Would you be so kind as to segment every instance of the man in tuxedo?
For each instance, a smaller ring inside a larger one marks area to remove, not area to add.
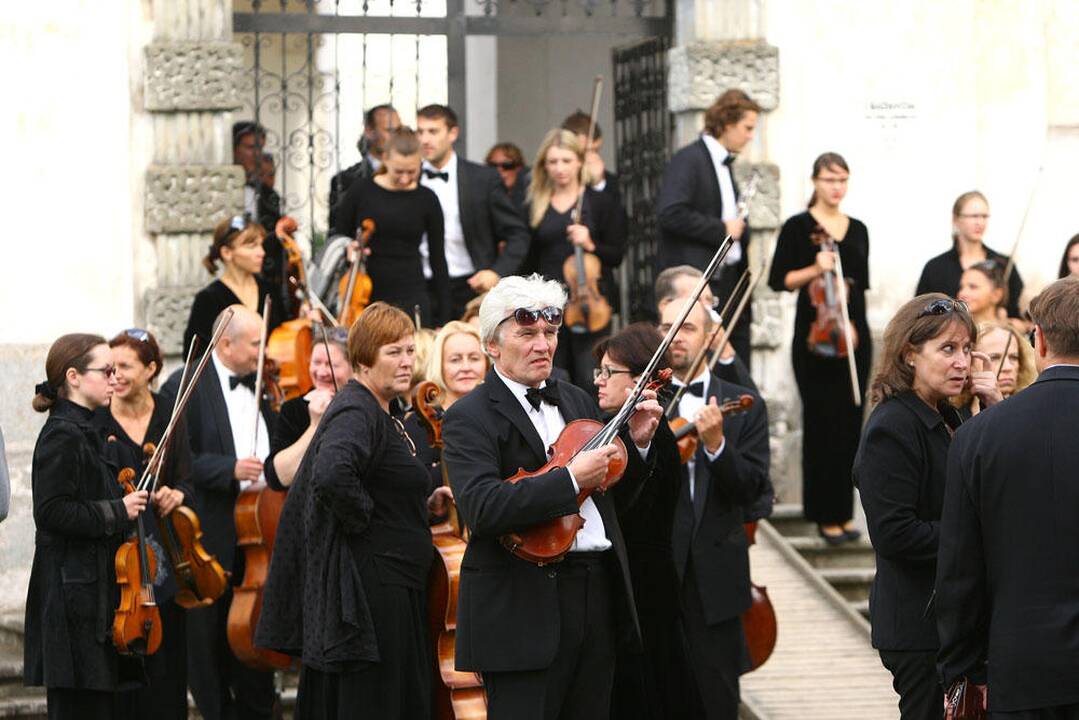
[[[260,224],[266,231],[263,247],[265,253],[260,275],[274,289],[273,302],[281,307],[288,307],[290,293],[286,276],[288,263],[287,255],[275,232],[275,226],[281,215],[281,198],[274,188],[276,170],[273,156],[265,151],[266,131],[262,125],[254,121],[239,121],[233,124],[233,142],[234,164],[242,166],[245,174],[244,197],[244,213]]]
[[[505,481],[521,468],[533,472],[546,463],[550,449],[567,423],[580,418],[599,419],[601,411],[585,390],[549,379],[566,295],[560,284],[535,275],[505,277],[485,297],[480,312],[482,340],[493,365],[484,382],[448,410],[444,422],[444,458],[456,500],[471,535],[461,568],[456,653],[456,669],[483,673],[490,720],[603,720],[608,717],[616,641],[639,643],[639,630],[623,540],[611,498],[596,492],[578,504],[579,493],[599,488],[613,455],[612,445],[579,453],[565,466],[512,483]],[[555,519],[579,514],[585,519],[563,561],[542,565],[519,558],[504,543],[506,536]],[[620,435],[628,452],[624,481],[639,481],[650,472],[649,456],[661,409],[649,390]]]
[[[329,228],[334,228],[336,224],[335,208],[339,199],[343,197],[353,182],[373,176],[381,166],[381,160],[385,144],[393,130],[401,126],[399,114],[391,104],[380,104],[369,109],[364,116],[364,130],[356,144],[361,156],[360,161],[334,175],[330,182],[329,201]]]
[[[748,248],[750,233],[746,223],[738,218],[737,204],[739,191],[730,166],[736,156],[753,138],[760,107],[742,91],[733,89],[724,92],[705,113],[705,131],[698,140],[679,150],[672,158],[664,174],[657,203],[657,218],[660,232],[656,258],[656,272],[672,266],[686,264],[703,269],[728,234],[736,241],[711,284],[716,297],[727,298],[748,265]],[[751,308],[749,306],[732,333],[731,342],[739,356],[747,366],[751,366],[750,336]]]
[[[592,182],[591,189],[607,194],[618,206],[622,207],[622,199],[616,174],[607,170],[600,154],[604,141],[601,128],[597,121],[593,130],[593,139],[590,151],[586,158],[586,162]],[[591,123],[591,116],[579,109],[564,119],[561,127],[574,133],[582,148],[586,147],[589,127]]]
[[[243,578],[243,555],[238,546],[233,511],[239,491],[262,478],[262,461],[269,453],[269,435],[275,417],[266,405],[255,402],[254,388],[263,318],[241,305],[232,305],[234,315],[193,392],[185,414],[192,453],[193,506],[201,521],[204,545],[231,575],[233,586]],[[271,718],[275,699],[273,673],[251,670],[234,657],[228,644],[226,630],[232,595],[231,588],[211,607],[187,611],[188,683],[201,715],[209,720],[224,718]],[[162,400],[171,403],[179,390],[182,368],[173,373],[162,389]],[[215,322],[215,331],[224,318],[225,310]]]
[[[458,118],[452,109],[443,105],[428,105],[417,112],[417,130],[424,159],[420,182],[437,194],[444,216],[446,260],[450,276],[451,305],[449,317],[456,320],[461,317],[469,300],[493,287],[500,278],[517,272],[528,252],[531,236],[523,218],[510,199],[496,170],[461,158],[454,152],[454,144],[459,134]],[[425,241],[421,247],[425,276],[431,278]],[[500,241],[505,243],[502,253],[497,252]]]
[[[682,490],[676,507],[671,543],[681,591],[683,634],[686,644],[686,655],[697,691],[691,701],[693,718],[712,720],[737,720],[739,701],[739,676],[747,664],[747,653],[740,615],[751,605],[748,545],[742,522],[769,514],[773,497],[769,473],[769,445],[767,412],[762,399],[755,391],[720,380],[705,368],[696,378],[687,377],[693,359],[706,342],[712,321],[700,303],[695,304],[671,345],[671,362],[676,384],[688,386],[679,401],[677,415],[695,423],[700,441],[695,456],[680,469]],[[745,413],[724,418],[719,405],[744,394],[752,395],[755,404]],[[668,332],[683,304],[676,301],[667,303],[661,311],[660,332]]]
[[[938,666],[944,688],[964,677],[977,684],[988,684],[988,717],[1002,720],[1079,719],[1079,560],[1074,548],[1079,547],[1079,443],[1075,442],[1079,428],[1079,277],[1055,281],[1030,303],[1038,379],[1026,389],[982,412],[959,428],[949,449],[947,478],[940,529],[935,604],[940,643]]]

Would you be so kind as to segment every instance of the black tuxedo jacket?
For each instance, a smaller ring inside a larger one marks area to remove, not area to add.
[[[688,466],[678,465],[681,483],[672,536],[672,548],[679,579],[684,579],[690,557],[707,623],[714,624],[739,615],[751,605],[748,546],[743,523],[750,508],[763,496],[772,494],[769,473],[770,457],[767,412],[763,399],[751,389],[721,381],[713,375],[709,381],[708,398],[716,397],[718,403],[747,393],[754,397],[754,405],[748,412],[724,418],[725,445],[722,453],[712,462],[707,459],[702,442],[695,457],[696,493],[703,493],[703,499],[690,503]]]
[[[328,226],[331,230],[336,227],[336,207],[339,201],[346,195],[349,188],[355,182],[371,176],[374,171],[370,162],[366,156],[358,162],[334,175],[331,179],[328,202],[329,210],[329,222]]]
[[[711,157],[702,138],[678,150],[672,158],[664,174],[657,203],[659,234],[656,258],[658,272],[669,267],[686,264],[703,270],[726,236],[725,226],[721,218],[723,209],[719,184]],[[742,243],[742,259],[734,267],[722,266],[713,278],[712,286],[718,297],[725,299],[733,289],[742,273],[748,266],[748,249],[751,235],[748,225],[741,238],[734,238]],[[751,318],[751,303],[745,310],[740,326]],[[741,193],[735,183],[736,197]]]
[[[501,277],[516,274],[528,253],[531,235],[522,215],[507,193],[499,175],[494,169],[457,157],[457,184],[460,219],[468,252],[477,270],[492,269]],[[502,254],[497,253],[500,240],[506,243]]]
[[[234,517],[235,502],[239,492],[239,481],[233,476],[237,454],[224,395],[211,359],[191,397],[185,413],[192,456],[190,484],[194,487],[194,497],[191,503],[199,517],[204,536],[203,543],[207,550],[215,555],[225,570],[233,571],[236,560],[236,531]],[[178,390],[183,368],[178,368],[161,388],[160,397],[167,406],[171,406]],[[277,415],[263,403],[262,412],[268,432],[272,433]]]
[[[539,566],[516,557],[500,543],[499,536],[565,515],[579,512],[569,470],[562,468],[512,484],[504,481],[521,469],[534,470],[546,463],[545,447],[519,402],[492,369],[482,384],[447,410],[443,426],[444,444],[443,455],[458,508],[472,533],[462,562],[459,591],[456,667],[468,671],[519,671],[544,669],[552,663],[558,649],[560,621],[557,582],[558,565]],[[597,493],[593,497],[613,546],[607,554],[612,562],[612,597],[620,638],[639,645],[639,632],[624,542],[611,498]],[[567,422],[581,418],[600,419],[599,408],[588,394],[568,383],[560,383],[562,416]],[[625,432],[629,463],[623,481],[636,479],[651,472]]]
[[[1008,712],[1079,703],[1079,591],[1079,495],[1079,366],[1057,366],[1044,371],[1034,384],[996,406],[987,409],[960,427],[949,450],[936,579],[936,611],[940,640],[939,663],[945,686],[962,675],[984,681],[987,659],[989,712]]]

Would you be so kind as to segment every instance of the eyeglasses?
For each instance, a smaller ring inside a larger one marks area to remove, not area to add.
[[[960,213],[957,217],[971,219],[975,219],[985,221],[989,219],[990,215],[988,214],[968,214]]]
[[[416,445],[405,429],[402,423],[398,418],[391,416],[391,420],[392,420],[398,433],[407,445],[412,456],[415,457],[417,453]]]
[[[492,161],[488,161],[487,164],[490,167],[498,168],[505,171],[509,171],[521,167],[521,164],[514,161],[496,162]]]
[[[139,342],[148,342],[150,335],[147,330],[136,328],[130,328],[123,331],[125,335]]]
[[[110,365],[103,367],[99,368],[91,367],[87,367],[84,372],[100,372],[107,378],[111,378],[115,374],[116,370],[115,366]]]
[[[942,316],[954,312],[969,313],[968,307],[966,303],[960,300],[940,298],[932,301],[918,314],[917,319],[928,316]]]
[[[633,374],[632,370],[626,369],[612,369],[610,366],[604,365],[599,368],[593,368],[593,376],[594,380],[598,380],[602,377],[604,381],[610,380],[612,375],[621,374]]]
[[[534,310],[525,308],[519,308],[514,310],[513,314],[503,319],[501,323],[511,318],[515,319],[519,326],[526,327],[535,325],[541,317],[550,325],[555,326],[561,326],[563,319],[563,309],[552,306],[548,306],[538,310]]]

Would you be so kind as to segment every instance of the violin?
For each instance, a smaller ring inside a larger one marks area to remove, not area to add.
[[[751,606],[742,614],[742,624],[750,661],[750,671],[756,670],[766,662],[773,652],[777,641],[777,620],[774,608],[767,593],[767,588],[751,582]],[[757,521],[744,523],[744,528],[748,543],[751,547],[755,542]]]
[[[681,464],[687,463],[695,454],[699,443],[699,439],[695,423],[683,417],[677,417],[668,421],[677,443]],[[725,401],[718,406],[724,418],[750,410],[754,404],[754,397],[749,394],[742,394],[737,398]]]
[[[811,352],[821,357],[836,358],[844,358],[859,345],[856,329],[850,325],[845,302],[840,301],[839,292],[844,300],[849,297],[849,281],[844,278],[842,292],[838,287],[837,273],[833,270],[829,270],[816,277],[809,283],[807,291],[816,314],[807,337],[807,343]],[[820,246],[821,250],[835,253],[838,258],[838,249],[834,239],[829,236],[818,226],[811,236],[813,243]],[[848,335],[850,339],[852,347],[848,347]]]
[[[455,638],[457,623],[457,597],[460,575],[460,568],[467,545],[467,533],[460,521],[455,504],[451,504],[448,520],[431,528],[432,540],[438,559],[432,566],[428,581],[428,618],[435,651],[435,677],[441,681],[434,683],[434,717],[438,720],[481,720],[486,718],[486,694],[478,673],[455,671]],[[430,381],[419,383],[414,392],[412,404],[421,425],[425,428],[430,447],[442,449],[441,425],[444,412],[439,402],[443,393],[436,384]],[[443,484],[449,486],[446,466],[442,462]]]
[[[153,583],[157,567],[157,559],[153,550],[147,543],[141,512],[136,520],[136,533],[134,537],[125,541],[116,552],[115,559],[116,579],[121,591],[120,601],[114,617],[112,632],[113,643],[119,653],[126,655],[151,655],[157,651],[162,641],[162,625],[154,594]],[[123,468],[116,481],[123,487],[125,495],[135,492],[135,471],[131,468]]]
[[[276,223],[275,232],[286,251],[288,259],[288,277],[290,296],[294,301],[290,305],[289,311],[292,318],[274,329],[269,338],[266,353],[276,365],[277,388],[283,400],[303,396],[312,389],[313,383],[309,375],[309,367],[313,345],[312,321],[308,318],[300,317],[303,306],[310,306],[310,295],[301,252],[293,236],[298,227],[296,220],[285,215]]]
[[[361,222],[356,238],[358,245],[349,272],[339,283],[338,304],[338,324],[349,328],[370,302],[372,282],[366,271],[366,251],[370,240],[375,230],[375,222],[369,218],[364,218]]]

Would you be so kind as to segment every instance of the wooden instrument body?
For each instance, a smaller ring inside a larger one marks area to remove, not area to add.
[[[377,227],[372,219],[366,218],[361,221],[356,238],[358,247],[349,271],[339,282],[338,293],[338,321],[341,326],[348,328],[353,324],[369,303],[372,290],[372,281],[366,270],[365,259],[368,245]]]
[[[612,309],[606,298],[600,293],[598,285],[602,272],[602,263],[596,255],[582,251],[580,247],[575,247],[575,253],[568,257],[563,265],[563,273],[566,284],[570,290],[570,297],[564,310],[564,323],[571,329],[579,329],[592,333],[601,331],[609,325],[612,314]]]
[[[153,549],[147,544],[141,514],[137,520],[137,536],[125,541],[118,549],[114,558],[116,581],[120,589],[120,601],[113,618],[112,641],[118,652],[127,655],[133,654],[148,655],[155,653],[160,646],[162,638],[162,628],[159,610],[154,599],[152,582],[157,570],[157,560]],[[125,468],[119,473],[118,482],[124,489],[125,495],[134,492],[135,471],[131,468]]]
[[[757,585],[751,582],[751,605],[742,615],[743,630],[751,663],[750,671],[758,669],[766,662],[773,652],[777,641],[777,620],[774,608],[767,593],[766,587]],[[743,523],[749,546],[755,544],[756,522]]]
[[[827,271],[811,281],[807,288],[808,295],[816,314],[811,324],[807,337],[807,344],[811,352],[821,357],[846,358],[849,352],[845,332],[846,318],[840,300],[835,271]],[[814,242],[822,246],[825,250],[838,253],[838,249],[831,238],[821,238],[819,232],[814,238]],[[854,350],[858,345],[858,334],[852,325],[850,329]],[[850,283],[844,278],[844,297],[850,298]]]
[[[287,493],[270,489],[265,483],[260,481],[249,486],[240,493],[235,506],[234,515],[237,533],[237,545],[244,551],[245,571],[241,584],[233,588],[233,597],[227,621],[227,635],[230,647],[237,658],[250,667],[266,671],[294,667],[294,659],[284,654],[254,647],[254,635],[262,605],[262,596],[268,573],[278,523]]]
[[[314,386],[309,370],[314,340],[311,319],[302,318],[288,321],[275,328],[269,337],[266,350],[267,357],[274,361],[277,369],[277,385],[282,393],[285,401],[308,393]]]
[[[200,522],[195,512],[188,507],[180,506],[165,518],[157,518],[166,549],[169,553],[178,588],[175,602],[185,609],[207,607],[223,595],[227,588],[228,578],[226,573],[213,555],[208,552],[201,543],[202,532]]]
[[[578,531],[584,525],[584,519],[578,514],[562,516],[521,531],[502,536],[501,543],[520,558],[541,565],[560,561],[570,549]],[[568,423],[552,446],[553,454],[547,463],[533,472],[527,472],[521,469],[505,482],[516,483],[526,478],[547,473],[567,466],[576,454],[605,427],[598,420],[580,419]],[[609,463],[606,477],[597,490],[604,492],[620,480],[628,464],[627,450],[621,439],[616,437],[614,443],[617,449],[617,456]],[[578,506],[588,498],[592,491],[582,491],[577,498]]]
[[[676,439],[681,464],[687,463],[695,454],[699,444],[699,437],[694,423],[683,417],[678,416],[670,420],[669,425]],[[723,402],[719,407],[724,417],[748,411],[754,404],[753,395],[743,394],[737,398]]]

